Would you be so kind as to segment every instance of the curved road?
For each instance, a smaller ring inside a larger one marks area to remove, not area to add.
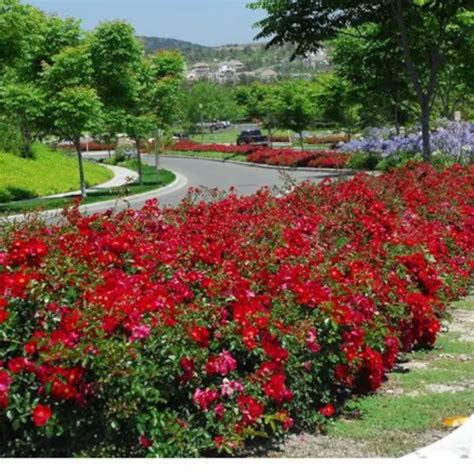
[[[199,159],[161,156],[159,166],[177,173],[178,181],[163,189],[149,192],[144,195],[137,195],[114,202],[102,202],[81,206],[81,212],[87,214],[104,212],[112,208],[117,211],[128,208],[139,209],[150,199],[157,198],[161,207],[176,206],[187,194],[189,187],[198,188],[217,189],[221,191],[228,191],[232,186],[239,195],[251,194],[265,186],[282,190],[289,178],[292,183],[309,180],[317,182],[327,178],[341,177],[341,172],[333,171],[294,169],[287,168],[283,170],[253,166],[228,162]],[[61,218],[56,210],[41,212],[41,217],[49,222],[58,222]],[[25,215],[7,216],[6,221],[24,221]],[[154,165],[155,157],[146,155],[142,158],[147,164]]]
[[[242,195],[252,194],[264,186],[282,188],[285,184],[285,175],[295,181],[300,182],[308,180],[319,181],[329,177],[340,176],[339,172],[320,171],[297,169],[285,169],[283,173],[280,170],[249,166],[228,162],[160,156],[160,168],[168,169],[185,177],[187,181],[186,185],[172,192],[158,198],[161,206],[175,206],[186,196],[189,187],[200,188],[216,188],[222,191],[227,191],[233,186],[237,194]],[[147,164],[154,165],[154,157],[145,155],[144,160]],[[144,204],[136,202],[131,206],[137,208]]]

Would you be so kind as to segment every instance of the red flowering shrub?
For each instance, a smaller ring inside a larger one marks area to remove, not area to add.
[[[176,143],[169,147],[170,150],[178,151],[201,152],[213,152],[233,154],[237,154],[246,155],[262,147],[254,145],[233,145],[211,144],[201,144],[190,141],[183,140]]]
[[[265,147],[260,147],[253,145],[242,145],[238,146],[230,145],[208,144],[199,144],[189,141],[180,141],[173,145],[170,149],[175,151],[206,152],[217,152],[222,153],[246,155],[248,162],[255,163],[279,166],[343,168],[351,158],[348,154],[334,151],[322,150],[318,150],[300,151],[289,148],[282,148],[272,149]]]
[[[337,134],[331,134],[314,136],[308,137],[304,137],[303,141],[307,144],[337,144],[343,142],[348,142],[349,138],[347,134],[341,133]],[[287,135],[275,135],[271,137],[273,142],[283,143],[287,143],[290,141],[290,137]]]
[[[350,158],[348,154],[333,151],[321,150],[315,150],[301,151],[290,149],[261,149],[246,155],[249,162],[280,166],[313,167],[342,168],[346,165]]]
[[[360,175],[348,182],[300,185],[290,194],[277,198],[265,190],[248,197],[231,196],[215,202],[183,202],[178,208],[161,211],[152,201],[141,211],[130,210],[117,214],[82,216],[75,209],[68,211],[64,226],[47,226],[34,221],[3,230],[0,243],[0,455],[21,456],[197,456],[213,451],[236,452],[246,440],[262,433],[282,434],[294,425],[306,429],[337,414],[350,394],[377,390],[401,350],[434,345],[447,302],[461,295],[472,281],[474,266],[474,167],[456,166],[440,172],[421,164],[378,177]]]

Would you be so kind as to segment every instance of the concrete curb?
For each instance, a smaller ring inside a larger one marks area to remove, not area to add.
[[[403,459],[451,459],[474,458],[474,414],[466,423],[440,440],[401,458]]]
[[[79,209],[82,213],[93,213],[104,208],[115,209],[126,208],[137,202],[153,199],[173,192],[187,185],[188,181],[186,177],[176,172],[173,172],[176,178],[173,182],[163,187],[143,193],[133,195],[127,198],[113,199],[80,206]],[[62,209],[53,209],[37,214],[39,218],[49,220],[53,218],[61,218]],[[34,214],[34,212],[27,214],[17,214],[1,218],[0,221],[12,223],[26,220],[27,216]]]
[[[245,162],[229,159],[211,158],[194,156],[184,155],[172,155],[162,154],[161,157],[166,158],[174,158],[196,160],[213,162],[224,163],[230,163],[243,166],[252,167],[282,171],[299,171],[303,172],[312,171],[319,171],[350,175],[359,173],[365,171],[361,170],[356,170],[344,168],[326,168],[304,167],[299,167],[277,166]]]

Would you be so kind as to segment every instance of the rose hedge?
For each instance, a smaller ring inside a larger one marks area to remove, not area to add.
[[[349,142],[348,135],[344,133],[337,134],[332,134],[304,137],[303,141],[307,144],[338,144],[342,142]],[[287,135],[272,135],[272,142],[286,143],[290,143],[290,137]]]
[[[332,151],[322,150],[299,151],[289,148],[272,149],[265,147],[260,147],[252,145],[237,145],[199,144],[188,141],[182,141],[173,145],[170,149],[176,151],[197,152],[214,152],[234,154],[246,155],[248,162],[279,166],[312,167],[343,168],[348,162],[350,158],[350,154]]]
[[[247,161],[257,163],[280,166],[331,168],[343,168],[349,162],[350,155],[338,152],[322,150],[300,151],[289,149],[262,149],[256,150],[247,155]]]
[[[143,210],[82,217],[75,208],[67,212],[67,223],[51,227],[35,221],[4,229],[0,242],[0,456],[196,456],[216,452],[237,452],[247,439],[268,434],[276,436],[296,426],[309,429],[340,411],[349,396],[377,390],[400,352],[435,344],[447,302],[465,293],[474,271],[474,167],[455,166],[440,172],[422,163],[378,177],[360,175],[348,182],[299,185],[291,194],[276,198],[265,190],[251,196],[194,202],[191,197],[175,209],[160,210],[152,201]]]

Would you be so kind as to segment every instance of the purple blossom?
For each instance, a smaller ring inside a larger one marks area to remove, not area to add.
[[[420,131],[414,131],[405,135],[392,135],[389,129],[385,128],[376,129],[372,128],[367,131],[364,138],[350,141],[342,146],[342,151],[349,152],[356,152],[360,151],[377,154],[384,158],[400,153],[418,154],[422,152],[422,137]],[[455,122],[443,120],[439,122],[438,127],[435,131],[431,133],[431,145],[433,154],[445,155],[460,160],[474,158],[474,125],[466,122]]]

